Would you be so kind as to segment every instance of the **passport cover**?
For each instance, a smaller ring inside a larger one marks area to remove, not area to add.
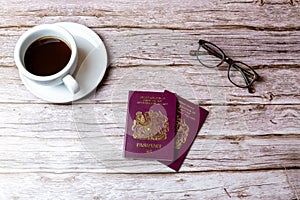
[[[208,114],[208,111],[178,96],[177,97],[177,115],[176,126],[175,149],[175,160],[170,162],[162,161],[161,162],[174,170],[178,172],[183,163],[192,145]],[[167,93],[172,93],[168,91],[164,91]]]
[[[168,161],[174,160],[175,135],[176,115],[176,95],[172,93],[160,92],[130,91],[128,98],[128,103],[126,124],[125,133],[124,152],[124,156],[128,158],[137,158],[152,159]]]

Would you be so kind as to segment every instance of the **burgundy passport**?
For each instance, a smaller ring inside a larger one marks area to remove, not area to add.
[[[162,161],[161,162],[174,170],[178,172],[185,159],[194,141],[208,114],[208,111],[182,98],[177,95],[177,113],[176,128],[175,151],[175,160],[170,162]],[[170,93],[172,92],[166,91],[164,93]]]
[[[176,109],[176,95],[169,92],[156,92],[134,91],[129,91],[128,102],[126,125],[125,132],[124,152],[124,156],[128,158],[136,158],[153,159],[167,161],[173,161],[175,157],[174,153],[175,141]]]

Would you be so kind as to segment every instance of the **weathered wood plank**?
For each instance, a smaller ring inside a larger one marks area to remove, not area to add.
[[[133,162],[123,159],[122,155],[126,113],[126,104],[81,104],[65,105],[29,104],[25,106],[21,104],[2,104],[0,111],[1,124],[0,135],[1,170],[26,170],[31,169],[56,170],[75,170],[96,169],[100,167],[103,171],[112,170],[131,171],[137,165],[141,171],[153,170],[152,169],[167,170],[157,163]],[[217,106],[207,107],[210,111],[209,117],[201,130],[195,143],[182,170],[187,171],[259,169],[272,168],[282,168],[283,164],[287,167],[300,167],[299,122],[299,106],[285,105],[267,105],[263,106],[249,105],[247,106]]]
[[[240,60],[256,68],[265,67],[279,67],[277,66],[294,67],[299,66],[298,59],[300,48],[300,31],[272,31],[240,29],[228,29],[222,28],[211,29],[207,28],[202,30],[173,30],[163,29],[109,28],[91,28],[102,37],[108,49],[111,65],[120,67],[125,66],[148,65],[193,65],[198,64],[195,58],[189,55],[189,51],[198,49],[198,39],[205,39],[215,43],[221,47],[228,55],[235,59]],[[4,66],[14,66],[13,55],[13,51],[15,44],[22,33],[30,28],[12,28],[0,30],[0,41],[2,45],[0,55],[1,60],[0,64]],[[91,27],[89,23],[84,23],[88,26]]]
[[[255,83],[256,93],[250,95],[247,90],[235,87],[229,82],[226,71],[213,69],[208,69],[195,66],[179,66],[175,67],[157,66],[140,66],[136,67],[112,67],[108,69],[106,76],[95,92],[91,96],[77,102],[75,104],[84,103],[125,103],[127,100],[128,90],[147,90],[162,91],[166,89],[176,93],[185,98],[202,105],[217,105],[260,104],[275,104],[273,105],[285,104],[298,105],[300,102],[300,84],[294,84],[300,82],[299,72],[298,68],[287,69],[271,68],[257,69],[264,80]],[[0,68],[0,82],[2,86],[0,89],[0,103],[47,103],[31,94],[22,83],[19,77],[18,71],[15,67],[11,68]]]
[[[52,135],[48,135],[40,138],[34,137],[16,137],[2,136],[0,140],[0,161],[1,165],[0,170],[1,173],[23,172],[36,172],[34,171],[62,173],[63,172],[76,172],[95,171],[103,173],[145,173],[168,172],[173,171],[156,161],[134,160],[123,158],[123,137],[110,137],[101,135],[101,131],[94,133],[80,133],[63,131],[61,130]],[[288,136],[284,136],[252,137],[240,135],[224,136],[204,136],[200,135],[193,145],[180,171],[182,172],[213,171],[227,171],[250,170],[272,169],[295,168],[300,168],[300,153],[299,136],[294,135]]]
[[[146,1],[124,1],[120,0],[116,1],[107,0],[100,3],[96,0],[89,1],[79,0],[70,2],[66,0],[60,1],[46,1],[42,4],[38,1],[23,1],[16,0],[12,1],[4,1],[5,9],[0,12],[3,18],[2,26],[31,26],[38,23],[43,23],[59,19],[60,20],[72,19],[82,23],[88,21],[82,17],[87,17],[89,22],[98,27],[141,27],[145,28],[162,27],[176,29],[203,29],[203,27],[215,28],[221,24],[229,27],[240,27],[245,26],[260,29],[270,29],[281,30],[285,28],[293,28],[298,27],[299,23],[296,19],[300,19],[298,14],[299,6],[293,6],[287,1],[277,5],[275,1],[270,1],[261,6],[258,1],[251,0],[243,1],[239,0],[231,1],[222,1],[218,0],[208,1],[198,1],[194,2],[188,1],[173,0],[166,2],[162,0]]]
[[[1,125],[0,134],[8,136],[26,136],[28,133],[31,136],[44,136],[45,132],[49,132],[48,137],[60,130],[65,132],[72,131],[95,132],[102,130],[107,135],[122,136],[125,128],[126,112],[127,108],[127,104],[88,104],[68,105],[26,104],[26,107],[22,104],[2,104],[0,108],[0,117]],[[205,135],[216,135],[220,136],[231,135],[243,135],[247,136],[276,134],[279,135],[298,134],[300,125],[299,116],[299,105],[246,105],[244,106],[205,106],[210,112],[201,132]]]
[[[236,172],[223,172],[175,174],[152,174],[148,175],[132,174],[115,174],[81,173],[63,173],[59,174],[47,173],[29,173],[7,174],[0,174],[0,198],[5,199],[81,199],[146,199],[205,199],[299,199],[299,183],[300,175],[299,170],[276,170],[278,171]]]

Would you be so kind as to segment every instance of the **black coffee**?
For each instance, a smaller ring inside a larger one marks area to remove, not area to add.
[[[26,51],[24,59],[25,68],[33,74],[40,76],[47,76],[52,75],[62,70],[68,63],[71,56],[71,50],[69,46],[64,42],[57,38],[44,37],[46,38],[41,38],[35,41],[30,45]]]

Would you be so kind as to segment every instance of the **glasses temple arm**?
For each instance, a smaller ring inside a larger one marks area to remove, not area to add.
[[[213,49],[208,47],[209,46],[203,45],[201,46],[210,53],[210,54],[215,56],[219,58],[219,59],[223,59],[223,55]]]
[[[192,56],[196,56],[203,55],[207,55],[203,52],[199,52],[198,50],[192,50],[188,53]]]

